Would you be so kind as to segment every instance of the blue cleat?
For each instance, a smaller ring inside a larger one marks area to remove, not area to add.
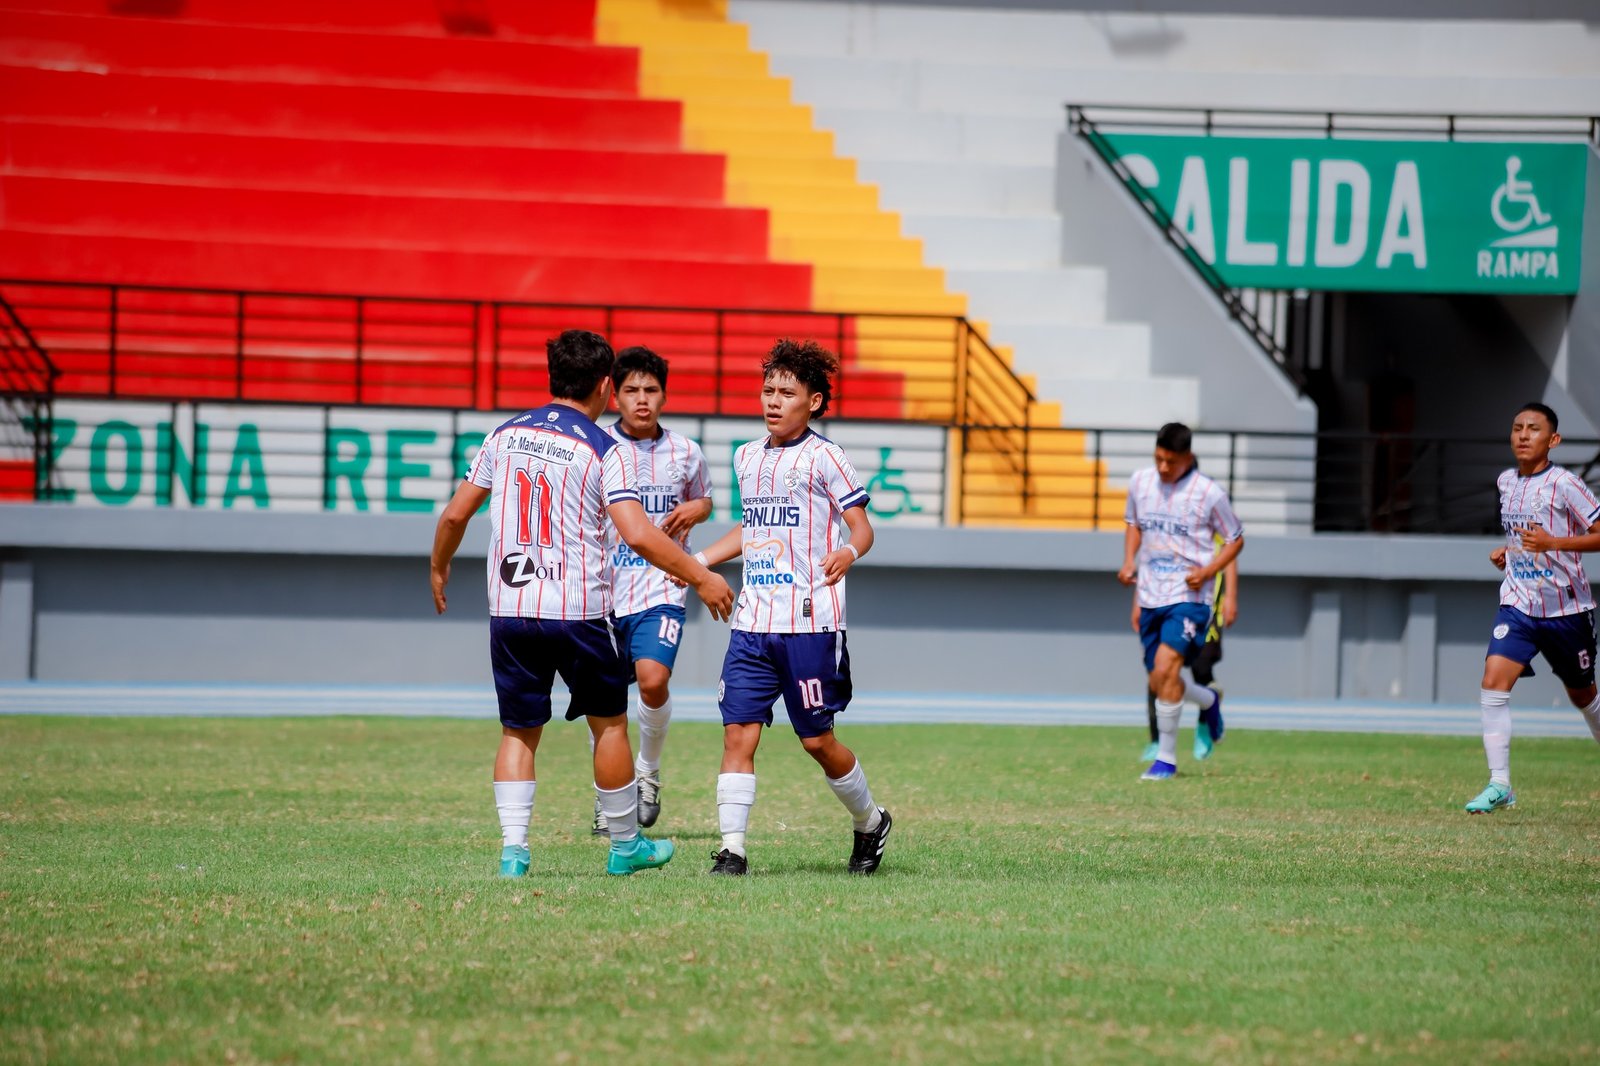
[[[1497,810],[1514,806],[1516,802],[1516,796],[1510,786],[1491,781],[1487,787],[1476,797],[1465,805],[1465,810],[1472,814],[1492,813]]]
[[[607,860],[607,873],[616,876],[628,876],[638,871],[662,867],[672,859],[675,851],[675,844],[669,839],[652,841],[641,834],[632,840],[620,843],[613,841]]]
[[[520,845],[505,845],[502,850],[499,869],[499,876],[503,878],[521,878],[527,874],[530,863],[530,853],[528,847]]]
[[[1175,764],[1162,761],[1158,759],[1152,763],[1146,771],[1141,775],[1140,780],[1146,781],[1167,780],[1176,776],[1177,770]]]
[[[1139,760],[1142,763],[1148,763],[1156,761],[1159,757],[1160,747],[1158,742],[1152,740],[1144,749]]]
[[[1212,708],[1200,710],[1199,723],[1208,732],[1207,756],[1213,746],[1223,739],[1225,728],[1222,713],[1222,703],[1223,693],[1218,687],[1206,686],[1216,698]],[[1205,758],[1199,753],[1200,741],[1197,730],[1196,749],[1196,758]]]

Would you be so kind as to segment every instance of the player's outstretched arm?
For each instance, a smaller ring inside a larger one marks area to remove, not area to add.
[[[490,491],[464,480],[442,512],[437,524],[431,558],[431,582],[434,605],[438,614],[445,613],[447,604],[445,591],[450,575],[451,563],[471,518],[490,495]]]
[[[638,500],[621,500],[608,506],[608,512],[622,539],[637,553],[654,566],[694,587],[714,618],[724,622],[730,616],[733,604],[733,595],[725,580],[682,550],[680,546],[653,524]]]
[[[1133,585],[1137,579],[1137,558],[1142,538],[1141,532],[1138,526],[1130,522],[1125,527],[1124,562],[1117,576],[1119,581],[1125,585]]]
[[[736,525],[710,546],[698,553],[705,561],[708,566],[715,566],[740,556],[742,546],[742,529]]]
[[[1229,629],[1235,622],[1237,617],[1239,584],[1237,558],[1229,562],[1224,571],[1222,614],[1222,626]]]
[[[825,586],[832,586],[844,577],[852,565],[870,550],[875,540],[875,534],[864,506],[853,506],[843,511],[843,518],[850,534],[845,546],[827,554],[821,562]]]
[[[672,539],[681,541],[695,525],[705,522],[712,513],[713,505],[710,496],[683,501],[664,517],[660,526],[663,532]]]

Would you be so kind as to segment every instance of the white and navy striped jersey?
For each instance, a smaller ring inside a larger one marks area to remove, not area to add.
[[[1582,553],[1566,551],[1532,553],[1521,548],[1520,529],[1536,523],[1558,538],[1585,534],[1600,517],[1600,502],[1580,478],[1564,468],[1551,464],[1538,473],[1523,477],[1516,468],[1504,471],[1497,480],[1507,547],[1500,602],[1535,618],[1559,617],[1594,609],[1595,604],[1583,565]]]
[[[710,497],[712,489],[704,455],[695,441],[662,427],[654,440],[638,440],[627,435],[619,421],[606,429],[631,454],[638,481],[636,486],[648,516],[657,527],[680,503]],[[613,611],[619,616],[631,615],[662,605],[684,606],[687,590],[669,581],[665,573],[652,566],[622,540],[614,525],[607,524],[607,555],[613,598]],[[690,539],[686,534],[679,542],[687,551]]]
[[[1124,519],[1141,530],[1137,584],[1139,605],[1143,608],[1163,607],[1179,603],[1210,604],[1214,592],[1210,584],[1190,590],[1184,581],[1190,570],[1208,565],[1218,552],[1217,537],[1223,545],[1243,537],[1243,528],[1224,490],[1195,466],[1174,484],[1164,484],[1154,466],[1138,471],[1131,477]]]
[[[768,438],[746,443],[735,452],[734,465],[742,507],[743,582],[731,624],[734,629],[763,633],[809,633],[845,629],[845,579],[826,587],[820,561],[830,552],[841,548],[849,538],[841,516],[848,507],[867,504],[869,496],[841,447],[809,429],[797,439],[783,446],[771,446]]]
[[[620,500],[640,500],[630,450],[622,447],[604,430],[574,408],[554,404],[526,411],[488,434],[467,475],[472,484],[490,490],[491,536],[487,571],[490,615],[568,620],[601,618],[611,611],[611,589],[606,577],[606,529],[611,525],[605,508]]]

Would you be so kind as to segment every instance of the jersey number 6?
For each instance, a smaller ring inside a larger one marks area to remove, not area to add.
[[[536,502],[538,511],[538,544],[542,547],[553,547],[553,539],[551,518],[552,498],[552,487],[544,472],[540,470],[532,479],[525,470],[520,469],[514,472],[518,498],[518,527],[517,544],[528,545],[533,543],[532,530],[533,509]]]

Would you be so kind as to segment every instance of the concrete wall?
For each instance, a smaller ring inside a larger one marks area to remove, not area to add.
[[[259,514],[0,505],[0,679],[489,685],[482,524],[470,530],[451,583],[449,615],[435,617],[429,600],[426,557],[434,523],[430,516]],[[1119,534],[912,528],[885,530],[869,559],[849,579],[852,658],[859,687],[879,692],[1125,695],[1143,684],[1139,647],[1128,626],[1130,595],[1112,576],[1122,551]],[[1489,539],[1358,536],[1256,536],[1244,553],[1240,621],[1228,637],[1221,676],[1231,693],[1248,698],[1345,698],[1474,704],[1496,598],[1496,575],[1486,561]],[[726,631],[693,608],[676,677],[687,688],[715,687]],[[1519,687],[1519,704],[1555,704],[1563,694],[1541,666],[1541,676]]]
[[[1600,426],[1600,154],[1591,148],[1586,182],[1584,238],[1582,246],[1583,278],[1579,292],[1572,302],[1564,331],[1557,342],[1556,355],[1552,360],[1553,374],[1565,385],[1575,404],[1583,409],[1592,423]]]
[[[1108,270],[1108,313],[1115,318],[1139,318],[1149,322],[1152,338],[1151,365],[1156,374],[1191,375],[1200,380],[1200,407],[1206,425],[1277,431],[1313,431],[1318,423],[1315,405],[1298,394],[1288,379],[1227,315],[1221,301],[1208,289],[1086,143],[1073,133],[1063,132],[1058,143],[1058,198],[1063,220],[1063,254],[1065,261],[1091,261]]]

